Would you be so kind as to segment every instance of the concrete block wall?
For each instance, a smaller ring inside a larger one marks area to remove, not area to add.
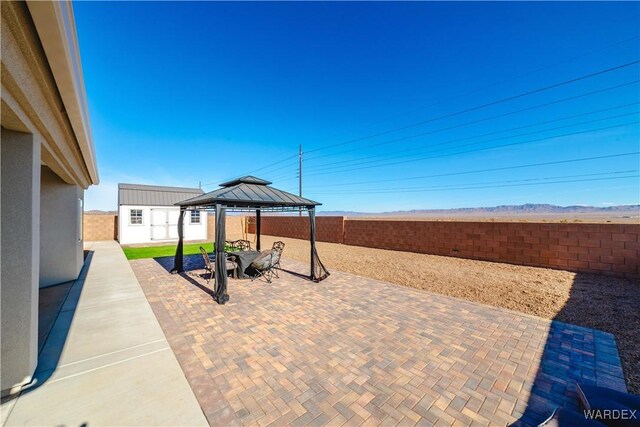
[[[450,256],[576,271],[606,274],[634,278],[640,277],[640,225],[604,224],[580,224],[460,222],[406,221],[365,220],[346,220],[345,225],[345,244]]]
[[[350,245],[474,259],[592,273],[611,275],[636,279],[640,277],[640,224],[532,223],[506,222],[466,222],[381,220],[348,219],[341,217],[317,217],[318,240]],[[274,217],[264,216],[262,222],[262,233],[268,235],[304,239],[308,239],[308,217]],[[251,226],[249,232],[255,232],[255,226]]]
[[[115,214],[85,214],[83,216],[83,237],[84,241],[94,241],[117,240],[118,232],[118,216]]]
[[[225,228],[226,230],[227,240],[234,239],[239,239],[242,234],[242,216],[235,216],[227,215]],[[207,240],[215,240],[215,215],[211,214],[208,216],[207,231]]]
[[[299,239],[309,239],[310,231],[310,226],[308,214],[304,213],[302,217],[292,216],[263,216],[261,224],[261,233],[267,235],[289,237]],[[338,217],[316,217],[316,241],[335,243],[344,243],[344,228],[345,218],[336,216]],[[249,233],[255,233],[255,217],[250,218]]]
[[[343,217],[316,217],[317,241],[368,247],[509,263],[574,271],[612,275],[636,279],[640,277],[640,224],[530,223],[508,222],[468,222],[347,219]],[[267,235],[303,239],[309,239],[309,216],[262,216],[262,234]],[[84,215],[84,240],[112,240],[117,238],[117,215]],[[242,231],[242,216],[227,216],[226,228],[229,239],[240,238]],[[215,218],[211,216],[208,226],[208,239],[212,241],[215,237]],[[248,233],[255,233],[255,217],[249,217]]]

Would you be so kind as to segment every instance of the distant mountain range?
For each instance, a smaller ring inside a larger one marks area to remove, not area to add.
[[[397,211],[381,212],[377,213],[371,212],[343,211],[318,211],[319,216],[371,217],[439,217],[443,218],[450,217],[486,218],[493,217],[547,217],[556,218],[563,215],[574,217],[587,216],[585,217],[600,216],[623,218],[640,218],[640,205],[621,205],[602,207],[573,205],[569,206],[560,206],[548,204],[525,204],[521,205],[503,205],[491,207],[444,209],[432,209]],[[84,214],[116,214],[116,211],[89,210]]]
[[[522,215],[576,214],[625,214],[640,215],[640,205],[622,205],[603,207],[573,205],[571,206],[560,206],[548,204],[525,204],[521,205],[503,205],[492,207],[464,208],[446,209],[434,209],[395,211],[375,213],[368,213],[352,211],[327,211],[319,212],[318,215],[331,216],[423,216],[446,215],[477,215],[482,216],[500,214],[513,215],[524,214]]]

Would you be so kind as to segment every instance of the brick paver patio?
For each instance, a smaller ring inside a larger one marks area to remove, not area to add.
[[[210,424],[215,425],[470,425],[537,424],[559,405],[576,409],[575,380],[626,390],[614,338],[610,334],[394,285],[335,271],[325,282],[315,284],[283,271],[273,283],[229,280],[230,302],[221,307],[214,302],[203,280],[186,275],[171,275],[166,271],[172,259],[146,260],[130,262]],[[309,266],[284,259],[284,269],[305,273]],[[197,265],[199,257],[193,257],[187,265]]]

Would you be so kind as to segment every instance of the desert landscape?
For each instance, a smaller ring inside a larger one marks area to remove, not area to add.
[[[395,211],[376,213],[369,213],[350,211],[340,211],[320,212],[319,215],[328,216],[344,216],[353,219],[362,219],[383,218],[387,220],[411,220],[450,221],[543,222],[623,223],[640,223],[640,205],[622,205],[606,207],[582,206],[560,206],[545,204],[525,204],[521,205],[509,205],[490,207],[447,209],[434,209],[399,211]]]

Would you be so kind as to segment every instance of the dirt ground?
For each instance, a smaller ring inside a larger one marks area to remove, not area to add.
[[[319,242],[317,246],[319,255],[323,263],[329,270],[334,269],[376,279],[481,303],[513,310],[528,314],[610,332],[616,337],[627,383],[630,392],[640,395],[640,339],[638,335],[640,328],[640,282],[604,276],[489,262]],[[262,235],[262,248],[270,248],[274,241],[281,240],[286,243],[284,257],[309,262],[309,242],[301,240]]]

